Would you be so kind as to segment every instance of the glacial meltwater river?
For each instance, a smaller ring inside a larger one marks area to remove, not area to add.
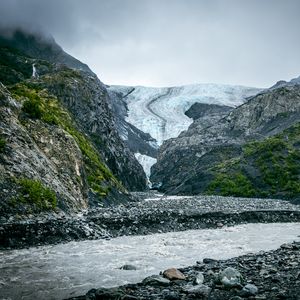
[[[279,223],[275,224],[249,224],[219,229],[199,230],[192,230],[143,236],[128,236],[120,237],[109,240],[84,241],[26,249],[0,251],[0,299],[62,299],[86,293],[90,288],[109,287],[137,282],[149,275],[156,274],[160,271],[170,267],[180,267],[192,265],[206,257],[218,259],[224,259],[262,250],[269,250],[278,248],[281,244],[295,240],[300,240],[300,223]],[[118,269],[125,264],[135,265],[138,270],[122,270]]]

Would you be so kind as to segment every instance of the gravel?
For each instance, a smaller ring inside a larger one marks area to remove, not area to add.
[[[286,201],[271,199],[240,198],[213,196],[165,196],[152,192],[148,193],[134,193],[132,197],[135,201],[122,205],[92,209],[75,214],[66,214],[62,212],[40,215],[14,216],[0,219],[0,248],[4,249],[11,248],[18,248],[64,242],[75,240],[107,238],[125,235],[144,235],[154,233],[177,231],[191,229],[218,228],[225,226],[233,226],[237,224],[248,223],[300,222],[300,206],[294,205]]]

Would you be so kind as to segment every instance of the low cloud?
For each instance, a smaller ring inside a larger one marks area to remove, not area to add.
[[[239,84],[263,87],[272,85],[276,80],[293,78],[300,75],[300,62],[299,58],[300,46],[299,34],[300,22],[298,15],[300,8],[300,1],[294,0],[279,1],[257,0],[214,0],[210,1],[198,0],[111,0],[107,1],[91,0],[87,1],[79,0],[0,0],[0,27],[5,29],[5,33],[9,34],[8,28],[21,27],[32,32],[42,32],[52,35],[65,50],[89,65],[105,83],[116,84],[164,86],[203,82],[211,82]]]

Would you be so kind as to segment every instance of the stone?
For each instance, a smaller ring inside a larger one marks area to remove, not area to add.
[[[208,297],[211,291],[211,288],[203,284],[198,284],[200,285],[192,286],[185,286],[183,289],[183,291],[189,294],[193,294],[197,296],[203,296]]]
[[[253,284],[246,284],[248,285],[244,286],[240,294],[245,297],[254,296],[258,293],[258,288]]]
[[[207,273],[208,276],[215,276],[216,274],[211,270],[210,269]]]
[[[126,264],[121,267],[119,268],[122,270],[137,270],[137,269],[134,265]]]
[[[266,276],[270,273],[265,269],[261,269],[260,273],[258,274],[261,276]]]
[[[109,299],[110,300],[114,300],[123,299],[123,298],[125,295],[124,291],[122,289],[118,288],[99,288],[95,293],[96,299],[99,300],[105,300]]]
[[[141,282],[145,285],[160,286],[168,286],[170,284],[170,280],[167,279],[160,275],[153,275],[148,277],[147,277]]]
[[[280,247],[283,249],[293,249],[293,245],[291,244],[282,244]]]
[[[215,259],[205,258],[203,259],[203,263],[208,264],[214,263],[217,261]]]
[[[195,281],[196,284],[202,284],[204,281],[204,276],[202,272],[198,272],[200,273],[196,274]]]
[[[171,280],[186,280],[186,276],[181,272],[175,268],[172,268],[168,269],[163,272],[163,276],[168,279]]]
[[[229,267],[224,270],[220,272],[219,276],[219,280],[224,286],[225,287],[229,288],[236,287],[241,287],[243,280],[242,276],[239,271],[231,267]]]

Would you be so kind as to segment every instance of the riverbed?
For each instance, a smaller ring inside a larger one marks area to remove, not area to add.
[[[62,299],[86,293],[90,289],[96,287],[109,287],[138,282],[148,275],[157,274],[161,270],[171,267],[182,267],[194,264],[204,258],[225,259],[252,252],[266,251],[278,248],[281,244],[300,239],[300,223],[276,223],[272,224],[248,224],[231,227],[225,227],[218,229],[194,230],[156,234],[145,236],[126,236],[105,240],[71,242],[63,244],[18,250],[6,250],[0,252],[0,299]],[[126,264],[134,265],[137,270],[123,270],[119,269]]]

